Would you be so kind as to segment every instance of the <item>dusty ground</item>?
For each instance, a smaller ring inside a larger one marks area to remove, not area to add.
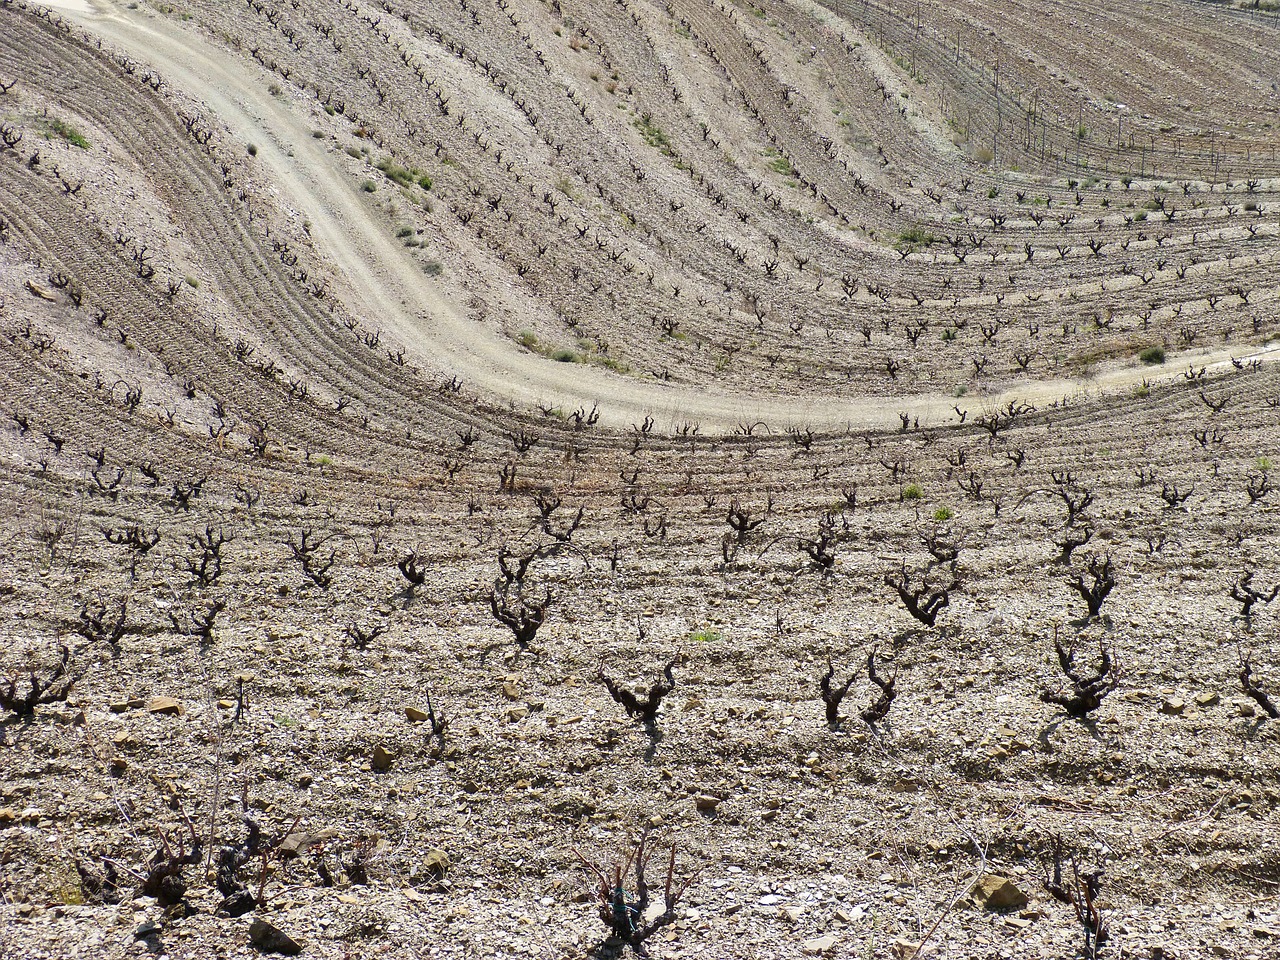
[[[256,956],[249,923],[265,918],[316,956],[586,956],[605,936],[577,853],[603,865],[647,827],[689,886],[650,949],[658,957],[911,956],[1072,956],[1085,942],[1080,922],[1042,883],[1055,836],[1099,882],[1110,957],[1268,957],[1280,950],[1277,730],[1240,686],[1241,658],[1280,700],[1276,606],[1259,600],[1247,620],[1230,592],[1248,572],[1264,598],[1280,579],[1274,463],[1280,452],[1280,375],[1275,353],[1274,15],[1199,5],[1155,4],[1121,17],[1101,3],[1046,20],[1047,4],[939,6],[681,3],[337,4],[0,6],[0,248],[1,678],[47,677],[67,649],[69,695],[0,724],[0,944],[5,956]],[[1082,723],[1039,697],[1063,685],[1054,636],[1092,664],[1101,645],[1118,663],[1118,688]],[[501,552],[537,549],[522,595],[553,600],[527,651],[490,612]],[[646,688],[675,655],[674,686],[650,736],[610,699],[596,672]],[[218,851],[244,845],[248,818],[265,838],[235,877],[259,901],[249,915],[219,917]],[[934,628],[915,622],[884,580],[902,570],[951,590]],[[153,854],[195,842],[176,906],[142,888]],[[1093,621],[1067,582],[1106,557],[1117,582]],[[998,911],[959,898],[982,872],[1009,878],[1029,902]],[[861,671],[871,650],[898,695],[875,729],[858,718],[877,692]],[[851,684],[838,732],[825,725],[817,684],[828,663]],[[442,742],[419,717],[428,697],[449,720]],[[803,553],[828,528],[829,570]],[[413,588],[397,566],[412,555],[423,582]],[[107,636],[84,625],[101,603]]]

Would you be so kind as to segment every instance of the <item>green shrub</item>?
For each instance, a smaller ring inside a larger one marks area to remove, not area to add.
[[[57,118],[50,121],[50,130],[69,143],[82,149],[88,149],[90,145],[89,141],[74,127]]]
[[[920,486],[914,482],[904,487],[901,494],[902,501],[913,501],[920,500],[923,496],[923,492]]]
[[[646,113],[634,120],[634,125],[641,133],[646,142],[652,147],[656,147],[663,156],[674,156],[674,151],[667,135],[654,123],[650,114]]]
[[[1152,346],[1142,351],[1140,355],[1140,359],[1143,364],[1150,365],[1159,365],[1164,363],[1166,358],[1165,352],[1163,348],[1158,346]]]
[[[948,506],[941,506],[935,510],[932,516],[935,521],[940,522],[945,522],[953,519],[954,515],[953,511]]]
[[[361,183],[361,188],[364,192],[371,193],[376,192],[376,184],[370,180],[366,180]]]
[[[406,168],[398,165],[392,161],[385,158],[377,162],[376,167],[389,179],[401,186],[407,188],[413,186],[416,181],[413,172]]]
[[[927,246],[935,243],[937,239],[933,234],[929,233],[919,226],[913,226],[899,233],[899,239],[903,244],[912,245],[918,244]]]
[[[700,643],[712,643],[719,642],[722,638],[721,633],[713,628],[701,628],[690,633],[687,638],[689,642]]]

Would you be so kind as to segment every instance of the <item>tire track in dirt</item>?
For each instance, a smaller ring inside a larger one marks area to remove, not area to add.
[[[707,431],[728,431],[743,422],[808,423],[823,427],[879,428],[897,424],[898,411],[909,411],[923,422],[939,423],[950,419],[951,397],[925,394],[870,401],[834,401],[820,397],[737,394],[631,380],[595,369],[546,361],[522,354],[502,338],[467,321],[453,305],[443,300],[391,240],[388,232],[325,151],[313,144],[306,120],[270,96],[259,74],[232,66],[231,55],[168,23],[113,6],[113,12],[86,17],[72,14],[90,30],[160,70],[173,84],[204,100],[237,137],[260,144],[259,159],[269,167],[279,188],[310,218],[317,246],[336,261],[358,296],[365,315],[375,316],[413,351],[419,362],[461,375],[485,393],[525,404],[552,403],[568,408],[599,402],[603,423],[619,428],[653,414],[659,421],[699,421]],[[1115,369],[1089,381],[1060,380],[1031,383],[982,400],[997,405],[1011,399],[1040,402],[1093,390],[1122,388],[1151,375],[1146,369]],[[1197,364],[1225,365],[1231,353],[1198,356]]]

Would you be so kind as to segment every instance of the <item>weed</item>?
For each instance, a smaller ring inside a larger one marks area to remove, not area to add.
[[[54,118],[49,125],[51,130],[65,141],[81,149],[87,150],[91,143],[73,126],[59,119]]]
[[[657,148],[663,156],[674,157],[675,153],[668,137],[653,121],[650,114],[646,113],[634,120],[634,125],[641,133],[646,142],[651,146]]]

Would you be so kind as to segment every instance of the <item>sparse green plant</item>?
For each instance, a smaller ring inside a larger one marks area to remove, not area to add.
[[[70,124],[56,118],[49,120],[49,127],[52,132],[67,142],[81,149],[86,150],[90,147],[90,143],[80,131]]]

